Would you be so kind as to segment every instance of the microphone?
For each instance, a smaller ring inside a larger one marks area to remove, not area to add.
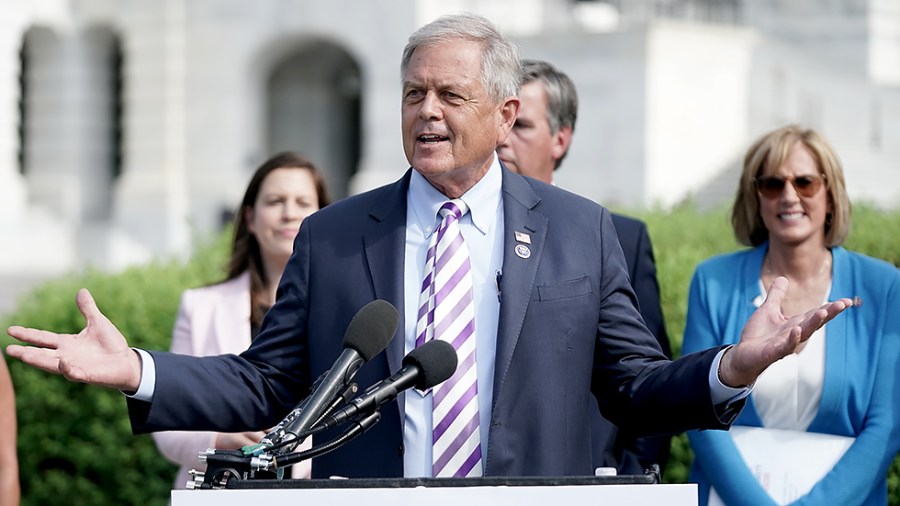
[[[402,361],[403,367],[393,375],[371,386],[360,396],[316,425],[316,430],[331,428],[351,418],[376,412],[381,405],[395,399],[399,393],[412,387],[422,390],[426,390],[450,378],[456,370],[458,358],[456,351],[451,344],[440,340],[431,340],[411,351]]]
[[[369,360],[385,349],[396,331],[399,316],[395,307],[383,300],[374,300],[360,309],[350,322],[343,338],[343,351],[334,364],[318,382],[311,394],[263,439],[271,441],[270,436],[279,441],[290,432],[294,437],[294,441],[286,451],[292,450],[301,440],[298,436],[309,429],[333,407],[333,400],[343,392],[363,363]]]

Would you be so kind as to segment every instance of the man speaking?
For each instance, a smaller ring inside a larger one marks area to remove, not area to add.
[[[440,18],[412,34],[401,61],[403,146],[412,169],[394,183],[328,206],[304,221],[273,305],[253,346],[239,356],[193,357],[131,349],[113,324],[101,314],[87,290],[80,291],[76,300],[88,324],[75,336],[13,326],[7,333],[31,346],[9,345],[8,355],[67,378],[137,393],[128,402],[134,432],[180,429],[242,431],[271,426],[292,409],[341,352],[341,336],[355,312],[374,299],[384,299],[400,309],[400,327],[387,349],[361,367],[355,381],[368,386],[398,370],[404,353],[434,338],[450,342],[457,351],[459,366],[451,378],[428,391],[408,391],[399,404],[384,406],[382,419],[367,434],[313,462],[313,477],[472,476],[551,476],[592,474],[589,435],[590,396],[595,395],[606,418],[641,434],[728,427],[752,383],[768,365],[791,352],[817,328],[851,304],[844,298],[788,320],[778,310],[788,282],[779,277],[768,292],[770,297],[748,321],[738,345],[666,360],[640,318],[608,210],[583,198],[504,170],[493,152],[511,130],[519,108],[518,91],[521,67],[516,49],[486,19],[468,14]]]

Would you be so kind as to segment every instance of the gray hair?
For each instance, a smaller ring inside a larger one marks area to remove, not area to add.
[[[480,43],[482,50],[481,81],[490,98],[497,104],[505,97],[518,95],[521,76],[521,64],[516,46],[502,36],[494,25],[484,17],[472,14],[465,13],[443,16],[422,27],[411,35],[403,52],[401,63],[401,80],[405,78],[413,53],[417,48],[460,39]]]
[[[563,127],[569,127],[574,131],[577,118],[578,100],[577,92],[573,82],[568,76],[547,62],[539,60],[523,60],[523,73],[522,86],[538,79],[543,84],[546,93],[548,106],[548,121],[551,132],[555,134]]]

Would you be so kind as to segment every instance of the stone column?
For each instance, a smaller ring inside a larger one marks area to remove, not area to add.
[[[134,4],[124,19],[123,33],[129,34],[124,46],[125,98],[126,119],[125,128],[124,170],[116,189],[114,207],[114,220],[121,234],[122,256],[136,254],[136,246],[153,255],[186,252],[189,246],[189,225],[187,221],[186,154],[185,109],[185,89],[186,85],[185,48],[186,5],[180,0],[166,0],[158,2],[139,2]]]
[[[22,42],[22,20],[15,14],[17,10],[8,2],[0,2],[0,119],[0,194],[0,230],[5,230],[22,219],[26,201],[25,186],[19,171],[18,159],[19,141],[18,130],[19,73],[20,67],[19,54]]]
[[[868,54],[869,62],[869,76],[872,82],[881,86],[900,86],[900,7],[895,0],[870,0],[868,19],[868,24],[870,28]]]

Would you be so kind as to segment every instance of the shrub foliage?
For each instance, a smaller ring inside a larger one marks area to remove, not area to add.
[[[132,436],[122,393],[111,390],[69,382],[10,359],[9,364],[15,387],[19,431],[18,446],[23,506],[60,504],[65,501],[78,505],[166,505],[176,468],[160,455],[150,436]],[[218,239],[205,241],[190,261],[167,260],[113,274],[90,270],[46,283],[20,301],[19,308],[6,318],[7,323],[75,334],[84,327],[84,320],[74,304],[74,295],[81,286],[90,290],[100,309],[122,332],[133,346],[149,349],[168,349],[180,292],[189,287],[199,286],[222,278],[227,249],[225,235]]]
[[[175,470],[157,451],[149,436],[132,436],[122,394],[116,392],[69,382],[8,360],[16,388],[19,425],[18,453],[24,506],[51,505],[67,500],[74,504],[107,505],[165,505]],[[92,292],[101,310],[117,325],[133,346],[151,349],[167,349],[181,290],[221,279],[227,255],[227,236],[223,235],[216,239],[203,242],[190,261],[167,260],[112,275],[89,269],[45,284],[21,300],[18,309],[6,318],[6,323],[76,333],[85,324],[73,301],[77,289],[84,286]],[[679,353],[687,303],[687,289],[696,263],[710,256],[741,248],[733,238],[726,208],[701,213],[688,204],[669,211],[651,211],[637,214],[648,223],[654,246],[661,289],[663,309],[675,354]],[[900,211],[885,211],[867,206],[855,206],[853,228],[846,247],[900,264]],[[692,455],[685,435],[673,438],[671,459],[665,471],[665,481],[675,483],[686,482]],[[890,504],[900,505],[900,461],[895,461],[888,477]]]

